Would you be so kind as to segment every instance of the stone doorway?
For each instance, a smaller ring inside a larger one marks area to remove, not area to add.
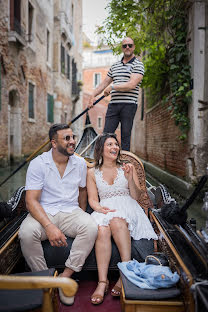
[[[11,90],[9,93],[8,117],[8,147],[9,147],[8,151],[8,155],[9,161],[14,162],[18,161],[21,158],[22,154],[22,134],[21,123],[22,125],[21,109],[19,106],[19,94],[17,90]]]

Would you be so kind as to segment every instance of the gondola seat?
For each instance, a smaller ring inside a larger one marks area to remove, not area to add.
[[[11,312],[20,311],[34,311],[51,312],[58,311],[58,305],[57,296],[54,292],[54,289],[58,287],[62,289],[66,296],[74,296],[78,288],[77,283],[73,280],[69,278],[63,278],[57,277],[57,272],[53,269],[43,271],[39,272],[29,272],[12,275],[0,275],[0,311],[4,312],[7,311]]]
[[[125,275],[121,272],[120,272],[122,283],[121,302],[122,312],[135,311],[150,312],[148,311],[155,312],[185,312],[184,304],[181,298],[181,293],[180,289],[176,286],[168,288],[153,289],[143,289],[138,287],[127,279]]]

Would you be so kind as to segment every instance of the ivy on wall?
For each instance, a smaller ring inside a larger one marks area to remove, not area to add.
[[[118,42],[126,36],[133,37],[136,47],[135,54],[140,55],[143,51],[143,60],[145,67],[145,75],[141,87],[145,88],[146,92],[148,107],[151,107],[159,102],[169,102],[168,108],[171,112],[172,116],[182,132],[180,138],[185,141],[189,127],[188,108],[191,98],[190,81],[191,81],[189,61],[189,54],[187,46],[188,10],[191,4],[189,0],[124,0],[110,0],[107,7],[108,15],[102,27],[98,27],[97,32],[102,40],[102,43],[108,44],[113,49],[115,53],[121,53],[121,48]]]

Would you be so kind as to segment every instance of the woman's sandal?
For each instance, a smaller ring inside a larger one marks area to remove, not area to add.
[[[91,297],[91,303],[95,305],[101,304],[103,302],[104,298],[104,296],[97,294],[93,294]],[[103,283],[107,284],[106,285],[104,292],[104,294],[105,296],[108,292],[109,285],[109,281],[108,280],[106,281],[99,281],[98,284]],[[98,299],[99,301],[96,300]]]
[[[120,297],[121,291],[121,287],[120,287],[116,285],[112,288],[111,293],[111,295],[115,297]]]

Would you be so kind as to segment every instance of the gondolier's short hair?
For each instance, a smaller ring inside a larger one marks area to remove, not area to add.
[[[50,127],[49,132],[49,136],[50,142],[53,138],[54,140],[54,136],[57,136],[57,131],[67,129],[71,128],[70,127],[68,124],[64,124],[58,123],[60,124],[55,124]]]

